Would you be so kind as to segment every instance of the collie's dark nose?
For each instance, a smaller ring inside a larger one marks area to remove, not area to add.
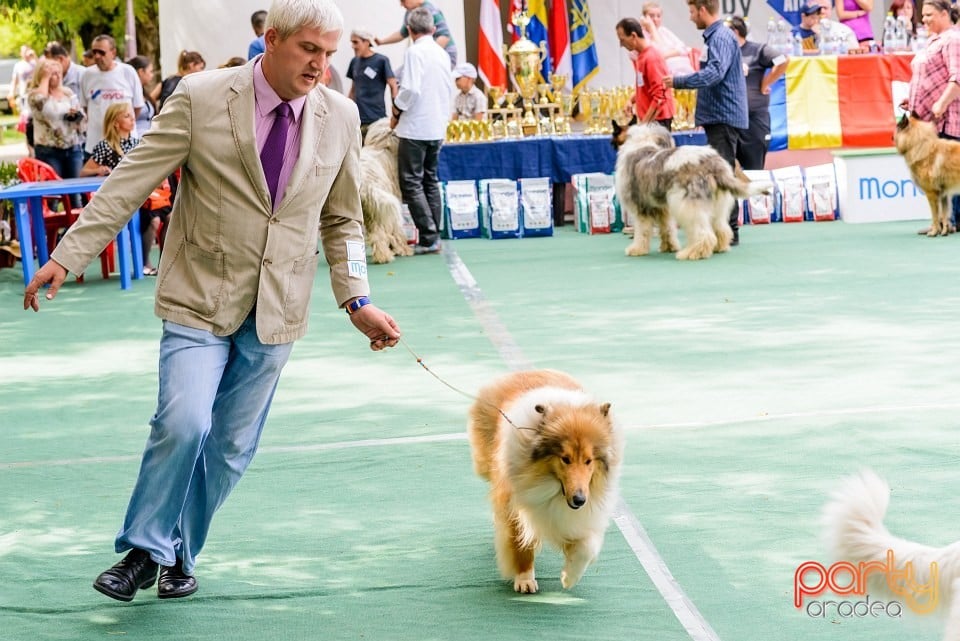
[[[568,502],[569,506],[574,509],[578,509],[583,506],[586,502],[586,498],[582,492],[578,492],[573,495]]]

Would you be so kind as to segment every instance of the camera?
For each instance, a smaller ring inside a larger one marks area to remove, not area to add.
[[[76,111],[74,112],[70,112],[66,113],[63,117],[65,121],[71,122],[75,122],[83,119],[83,113],[80,111]]]

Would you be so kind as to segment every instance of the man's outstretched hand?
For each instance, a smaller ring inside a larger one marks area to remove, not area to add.
[[[34,312],[39,312],[39,291],[45,285],[50,285],[45,295],[47,300],[52,300],[65,280],[68,272],[62,265],[50,260],[37,271],[25,289],[24,298],[24,310],[32,308]]]

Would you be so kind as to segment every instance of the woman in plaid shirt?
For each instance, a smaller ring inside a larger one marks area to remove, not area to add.
[[[918,118],[936,123],[941,138],[960,140],[960,83],[960,32],[953,27],[960,17],[960,11],[947,0],[924,0],[921,13],[923,22],[930,34],[926,48],[916,54],[912,62],[912,75],[908,100],[903,106]],[[960,210],[960,197],[954,197],[952,201],[953,223],[955,228]],[[922,229],[917,232],[925,235],[929,229]]]
[[[930,34],[925,50],[918,52],[912,63],[912,76],[908,104],[909,110],[921,119],[936,122],[943,138],[960,139],[960,102],[955,101],[960,95],[960,33],[952,27],[960,16],[960,11],[947,0],[925,0],[922,7],[922,19]]]

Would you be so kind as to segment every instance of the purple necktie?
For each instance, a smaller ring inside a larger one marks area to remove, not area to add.
[[[271,203],[275,205],[277,201],[279,180],[282,169],[288,129],[293,113],[290,105],[286,102],[281,102],[274,110],[275,118],[260,154],[260,158],[266,180],[271,197]]]

